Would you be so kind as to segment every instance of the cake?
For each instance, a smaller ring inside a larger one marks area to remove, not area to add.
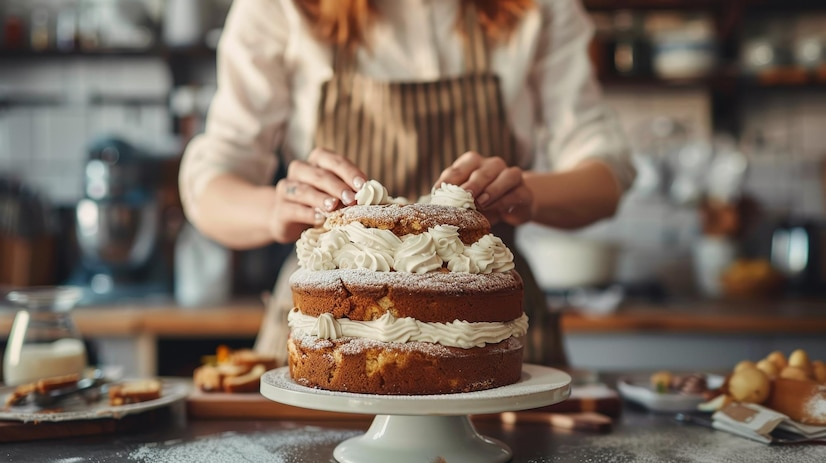
[[[391,197],[380,183],[371,180],[356,193],[357,204],[331,213],[322,227],[306,230],[296,244],[299,266],[289,279],[294,305],[289,315],[288,364],[291,378],[301,385],[333,391],[391,395],[447,394],[483,390],[515,383],[521,378],[524,338],[529,323],[522,307],[524,282],[514,268],[513,255],[502,240],[490,233],[490,222],[476,209],[470,193],[456,186],[444,184],[418,203],[408,204]]]

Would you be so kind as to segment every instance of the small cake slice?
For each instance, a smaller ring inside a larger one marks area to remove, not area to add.
[[[160,398],[162,393],[162,385],[160,381],[155,379],[140,380],[128,381],[121,383],[110,385],[108,393],[110,405],[117,406],[144,402]]]

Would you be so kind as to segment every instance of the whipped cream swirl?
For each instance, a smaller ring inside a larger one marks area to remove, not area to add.
[[[395,260],[393,254],[387,251],[373,248],[359,244],[353,243],[349,243],[340,250],[336,257],[338,268],[345,269],[366,269],[378,272],[388,272],[393,269]]]
[[[428,232],[434,240],[436,247],[436,251],[439,256],[444,262],[448,262],[456,256],[461,255],[464,251],[465,245],[461,240],[458,232],[459,227],[451,225],[438,225],[429,229]]]
[[[396,249],[394,257],[395,261],[394,269],[398,271],[410,273],[425,273],[442,267],[442,261],[437,253],[436,244],[430,234],[426,232],[416,235],[410,235],[406,236],[401,245]]]
[[[422,233],[399,237],[389,230],[368,228],[358,221],[353,221],[344,226],[330,229],[314,228],[306,230],[295,245],[300,267],[317,271],[336,269],[366,269],[383,272],[394,271],[412,273],[425,273],[445,267],[451,272],[474,273],[506,272],[514,268],[513,255],[501,239],[489,233],[471,246],[465,245],[461,240],[458,227],[451,225],[437,225]],[[472,196],[469,192],[455,185],[443,183],[441,187],[433,190],[429,203],[434,204],[475,209]],[[382,205],[392,203],[395,198],[389,198],[385,187],[375,180],[369,180],[356,195],[360,205]]]
[[[360,222],[351,222],[342,228],[345,235],[352,242],[368,247],[392,253],[402,244],[402,240],[391,231],[382,229],[372,228],[367,228]]]
[[[390,204],[388,190],[379,182],[375,180],[368,180],[356,193],[355,198],[358,205],[375,205]]]
[[[473,196],[470,192],[458,186],[442,182],[441,186],[433,191],[430,197],[430,204],[450,206],[475,210],[476,208]]]
[[[428,342],[453,347],[464,348],[483,347],[487,344],[501,342],[513,336],[519,337],[526,334],[528,326],[528,318],[524,313],[520,318],[506,322],[469,322],[458,320],[448,323],[426,323],[409,317],[397,318],[388,312],[376,321],[359,321],[347,319],[336,319],[330,314],[324,314],[320,317],[314,317],[302,314],[296,307],[288,315],[288,324],[295,338],[308,335],[324,339],[337,339],[343,337],[365,338],[385,342]]]

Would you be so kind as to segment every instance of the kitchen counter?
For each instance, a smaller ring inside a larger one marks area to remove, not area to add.
[[[826,300],[779,300],[769,301],[689,301],[659,304],[627,302],[614,313],[602,315],[591,315],[574,309],[563,312],[562,325],[565,333],[640,332],[750,333],[759,334],[791,333],[796,334],[826,334]],[[172,303],[131,304],[79,307],[74,310],[73,318],[79,330],[88,337],[104,336],[111,337],[147,334],[176,337],[253,336],[257,334],[264,312],[263,303],[255,300],[239,300],[222,305],[193,308],[183,308]],[[13,310],[0,311],[0,334],[9,332],[14,314]]]
[[[304,463],[334,462],[331,452],[342,440],[364,433],[370,421],[270,420],[187,419],[179,406],[176,410],[164,424],[136,432],[59,440],[43,442],[11,443],[0,446],[0,459],[12,462],[89,461],[154,463],[255,461]],[[723,432],[675,422],[670,415],[653,414],[633,408],[626,408],[611,432],[605,434],[559,430],[543,424],[526,423],[506,424],[490,419],[474,419],[474,424],[480,434],[504,441],[514,452],[512,463],[579,462],[647,462],[656,463],[679,462],[683,463],[783,461],[802,463],[826,461],[826,445],[806,444],[783,446],[768,446]]]
[[[657,368],[663,362],[687,369],[694,368],[698,359],[714,359],[717,363],[705,366],[712,368],[728,368],[746,356],[763,355],[777,348],[787,351],[799,347],[808,348],[814,357],[826,359],[826,345],[821,341],[826,333],[826,300],[778,300],[753,302],[713,301],[690,301],[655,304],[626,301],[616,312],[604,315],[592,315],[574,310],[564,310],[561,321],[572,363],[579,366],[598,369]],[[126,304],[75,308],[73,319],[82,334],[104,345],[101,351],[110,358],[103,359],[107,363],[122,365],[135,375],[150,376],[158,373],[158,344],[160,339],[255,339],[264,315],[264,306],[260,300],[247,299],[210,307],[183,308],[171,302],[157,301],[145,304]],[[0,342],[9,331],[14,314],[13,310],[0,310]],[[617,358],[618,353],[625,353],[621,360]]]
[[[804,300],[778,299],[762,301],[716,301],[706,300],[673,302],[665,304],[636,303],[630,302],[623,305],[616,312],[604,315],[590,315],[577,311],[566,312],[562,318],[563,328],[566,333],[625,332],[688,333],[705,333],[772,334],[784,333],[797,334],[826,334],[826,300]]]

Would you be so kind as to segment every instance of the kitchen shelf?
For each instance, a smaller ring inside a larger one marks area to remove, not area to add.
[[[826,4],[821,0],[583,0],[583,5],[588,9],[594,11],[611,11],[627,9],[636,10],[684,10],[688,11],[707,10],[730,8],[738,10],[747,9],[751,11],[764,12],[780,10],[787,11],[791,9],[826,9]]]
[[[140,58],[160,56],[159,50],[153,49],[122,49],[100,50],[67,50],[65,51],[53,49],[39,51],[27,49],[16,50],[0,49],[0,59],[5,60],[25,60],[75,58]]]
[[[166,97],[158,96],[134,96],[112,95],[101,95],[92,95],[85,101],[91,106],[109,106],[113,105],[124,106],[166,106],[168,102]],[[14,107],[58,107],[67,105],[70,101],[62,95],[0,95],[0,109]]]
[[[68,50],[47,49],[42,51],[27,49],[12,50],[0,48],[0,60],[22,60],[88,58],[205,58],[215,57],[216,50],[205,46],[179,47],[156,46],[148,48],[134,49],[100,49],[86,50],[82,49]]]
[[[52,106],[60,106],[65,104],[65,99],[61,96],[33,95],[23,95],[18,94],[14,95],[0,95],[0,109],[17,106],[37,107]]]
[[[705,10],[719,7],[724,4],[731,3],[730,0],[583,0],[584,7],[590,10],[607,10],[636,9],[652,10],[661,9],[690,10]]]
[[[625,87],[632,88],[638,87],[679,88],[707,88],[725,92],[733,92],[739,90],[785,89],[814,90],[826,90],[826,67],[819,70],[803,70],[792,68],[774,70],[755,75],[742,74],[740,75],[729,72],[722,72],[704,77],[679,79],[673,78],[662,78],[655,76],[621,76],[607,75],[598,77],[604,87],[611,88]]]

